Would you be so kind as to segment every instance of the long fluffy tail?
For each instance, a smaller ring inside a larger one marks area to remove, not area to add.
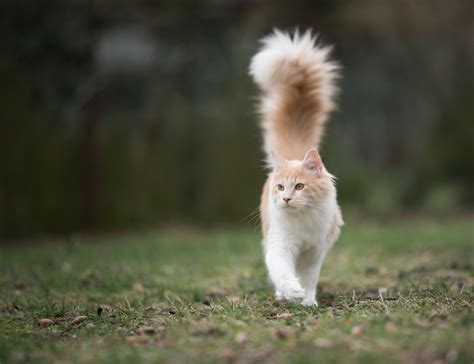
[[[328,114],[334,107],[333,98],[336,92],[334,81],[337,76],[338,65],[328,60],[331,48],[316,46],[316,37],[309,31],[300,36],[297,31],[292,35],[275,30],[272,34],[262,39],[263,47],[252,59],[249,72],[262,91],[260,111],[262,115],[262,127],[264,131],[264,149],[270,162],[270,152],[274,151],[288,160],[302,160],[309,149],[318,146],[324,131],[324,127]]]

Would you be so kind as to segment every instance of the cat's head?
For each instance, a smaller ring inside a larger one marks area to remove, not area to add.
[[[317,208],[318,204],[328,195],[333,187],[333,181],[334,177],[326,171],[323,164],[320,156],[316,149],[310,149],[303,160],[297,160],[287,161],[275,153],[272,153],[273,171],[271,190],[272,199],[276,206],[287,211],[302,211],[312,207]]]

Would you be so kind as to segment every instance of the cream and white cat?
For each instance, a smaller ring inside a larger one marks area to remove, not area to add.
[[[317,150],[328,114],[334,108],[333,97],[336,91],[333,80],[337,77],[337,65],[328,60],[330,49],[316,45],[316,39],[309,31],[302,35],[276,31],[262,40],[264,47],[253,57],[250,67],[250,73],[262,92],[260,108],[265,150],[270,171],[262,192],[260,208],[264,241],[265,260],[270,277],[275,287],[275,298],[297,301],[306,306],[317,306],[316,289],[321,267],[328,250],[338,238],[343,221],[337,201],[334,177],[326,169]]]

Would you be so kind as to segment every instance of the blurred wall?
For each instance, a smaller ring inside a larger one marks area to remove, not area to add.
[[[328,169],[337,176],[341,203],[376,212],[408,208],[448,211],[459,208],[473,208],[474,32],[474,1],[460,1],[284,1],[218,0],[192,1],[7,1],[0,4],[2,44],[0,51],[0,75],[3,85],[0,96],[0,237],[85,230],[136,227],[164,222],[241,223],[257,206],[264,175],[258,125],[254,109],[257,92],[247,73],[249,60],[259,46],[258,40],[275,27],[289,30],[311,28],[321,34],[321,42],[334,45],[334,57],[343,65],[339,110],[333,115],[322,151]]]

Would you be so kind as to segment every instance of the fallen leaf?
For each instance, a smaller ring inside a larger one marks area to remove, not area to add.
[[[276,315],[276,319],[281,320],[287,320],[292,318],[293,316],[293,314],[291,313],[285,313],[287,312],[279,314]]]
[[[356,339],[353,339],[346,341],[346,343],[352,351],[358,351],[363,350],[366,346],[366,344],[361,340]]]
[[[236,358],[236,356],[235,352],[231,349],[224,349],[218,355],[220,359],[226,362],[234,362]]]
[[[276,335],[279,339],[285,339],[292,335],[294,331],[294,329],[290,327],[279,328],[275,333]]]
[[[87,318],[87,316],[78,316],[74,318],[71,322],[72,324],[76,325],[86,320]]]
[[[145,290],[145,288],[142,283],[138,282],[135,282],[132,287],[133,287],[134,290],[138,292],[143,293]]]
[[[100,304],[98,308],[98,312],[99,311],[99,307],[102,311],[100,312],[110,312],[112,310],[112,306],[108,304]]]
[[[366,270],[366,275],[371,276],[378,275],[382,276],[386,276],[388,273],[388,272],[387,268],[383,267],[368,267]]]
[[[237,344],[241,344],[247,341],[248,339],[248,334],[242,331],[240,332],[238,332],[235,337],[235,341]]]
[[[20,306],[16,305],[12,304],[14,305],[11,305],[6,308],[7,312],[8,312],[13,315],[21,317],[25,316],[24,315],[24,313]]]
[[[154,327],[150,326],[142,326],[138,328],[137,331],[140,335],[152,335],[156,333],[156,331]]]
[[[392,322],[387,322],[384,326],[385,331],[389,333],[395,333],[399,331],[398,327]]]
[[[253,356],[254,362],[268,361],[269,359],[273,354],[273,347],[271,346],[265,346],[267,347],[260,348],[255,351]]]
[[[41,319],[38,321],[38,325],[41,326],[49,326],[53,324],[55,324],[53,323],[55,322],[50,319],[44,318],[46,319]]]
[[[134,344],[147,343],[149,340],[147,336],[130,336],[126,338],[126,341],[131,344]]]
[[[318,338],[314,341],[314,345],[318,348],[329,348],[333,346],[333,344],[329,339],[325,338]]]
[[[230,295],[232,296],[226,296],[226,300],[227,299],[229,303],[234,304],[240,303],[241,299],[240,297],[235,295]]]
[[[331,311],[334,316],[341,316],[345,313],[344,312],[342,309],[339,309],[335,307],[331,307]]]
[[[362,325],[358,325],[354,326],[351,330],[351,335],[359,335],[363,333],[364,329]]]
[[[215,287],[209,290],[209,295],[214,296],[224,296],[228,294],[228,292],[225,288],[219,287]]]
[[[220,328],[216,327],[204,327],[204,326],[193,332],[193,335],[204,336],[217,336],[215,337],[224,336],[226,333],[226,331]]]

